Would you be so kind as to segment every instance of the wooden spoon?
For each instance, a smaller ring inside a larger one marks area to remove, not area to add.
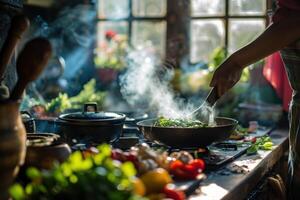
[[[2,81],[4,78],[4,74],[7,66],[10,61],[16,46],[24,32],[28,29],[30,23],[27,17],[23,15],[18,15],[13,18],[11,22],[11,26],[8,32],[7,37],[3,45],[2,49],[0,53],[0,82],[1,80],[0,87],[0,97],[1,99],[5,99],[9,98],[9,91],[7,87],[3,84],[2,85]]]
[[[0,77],[2,78],[5,71],[6,67],[11,59],[11,58],[16,46],[24,32],[28,29],[30,23],[27,17],[23,15],[17,15],[19,16],[15,16],[12,20],[10,29],[9,29],[7,37],[3,45],[2,49],[0,53]]]
[[[41,73],[44,69],[52,53],[52,50],[50,42],[46,39],[42,38],[35,38],[26,44],[24,48],[21,52],[17,60],[17,68],[18,80],[16,85],[12,92],[10,99],[15,100],[17,100],[21,98],[24,91],[29,82],[31,82],[37,79],[37,78]]]

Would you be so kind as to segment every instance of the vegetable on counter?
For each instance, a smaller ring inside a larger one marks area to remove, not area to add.
[[[74,152],[65,163],[55,166],[51,171],[40,171],[35,168],[29,168],[27,171],[27,175],[31,180],[27,185],[15,184],[10,190],[12,198],[16,200],[39,200],[43,199],[52,200],[72,200],[93,199],[122,200],[126,199],[133,200],[140,200],[145,198],[138,195],[134,194],[134,182],[136,171],[133,165],[129,162],[121,163],[115,160],[111,159],[111,148],[107,145],[102,145],[98,147],[99,153],[84,157],[81,152]]]
[[[170,173],[175,176],[173,177],[180,180],[191,180],[196,179],[199,174],[205,169],[205,165],[203,160],[199,159],[194,159],[187,163],[185,163],[180,160],[176,160],[172,162],[171,161],[170,169]]]
[[[198,120],[184,119],[170,119],[163,117],[159,117],[159,119],[155,122],[154,126],[163,127],[168,127],[185,128],[197,128],[208,127],[208,124],[202,122]]]
[[[249,128],[245,128],[240,125],[238,125],[234,131],[230,136],[229,139],[234,140],[238,140],[245,139],[243,138],[249,134],[248,129]]]
[[[184,192],[176,189],[173,180],[192,180],[202,173],[205,167],[203,160],[199,159],[194,159],[188,152],[184,151],[173,153],[169,155],[166,151],[155,151],[146,144],[140,144],[126,152],[119,149],[113,149],[108,145],[102,145],[97,148],[92,147],[81,152],[77,151],[72,154],[67,161],[59,165],[55,165],[51,170],[45,171],[40,171],[34,167],[27,170],[27,175],[30,180],[25,186],[17,182],[10,190],[11,195],[14,200],[40,200],[44,199],[49,200],[105,199],[110,200],[119,200],[166,199],[182,200],[186,199]]]
[[[248,148],[247,153],[248,155],[252,155],[257,153],[259,149],[260,150],[266,150],[264,151],[272,150],[273,146],[273,143],[270,137],[268,136],[262,136],[264,137],[256,138],[257,139],[253,140],[252,145]]]

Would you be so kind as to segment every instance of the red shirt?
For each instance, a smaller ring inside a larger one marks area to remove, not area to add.
[[[300,14],[300,0],[278,0],[278,9],[273,17],[273,22],[277,22],[286,18],[297,16],[299,16]]]

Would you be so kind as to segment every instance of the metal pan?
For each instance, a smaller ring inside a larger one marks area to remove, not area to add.
[[[151,119],[138,122],[137,124],[140,130],[143,134],[145,138],[151,141],[169,146],[173,148],[184,148],[201,147],[205,147],[216,141],[221,141],[227,139],[232,133],[235,129],[238,123],[238,121],[234,119],[221,117],[217,117],[216,120],[217,125],[214,127],[192,128],[181,128],[163,127],[159,127],[153,126],[156,120],[157,119]]]

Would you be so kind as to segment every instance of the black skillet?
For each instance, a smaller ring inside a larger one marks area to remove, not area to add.
[[[138,126],[145,138],[149,140],[154,142],[163,144],[173,148],[184,148],[205,147],[216,141],[221,141],[226,139],[232,134],[236,127],[238,123],[235,119],[221,117],[217,117],[216,120],[217,125],[213,127],[193,128],[186,128],[164,127],[160,127],[154,126],[156,119],[151,119],[142,121],[137,123]]]

